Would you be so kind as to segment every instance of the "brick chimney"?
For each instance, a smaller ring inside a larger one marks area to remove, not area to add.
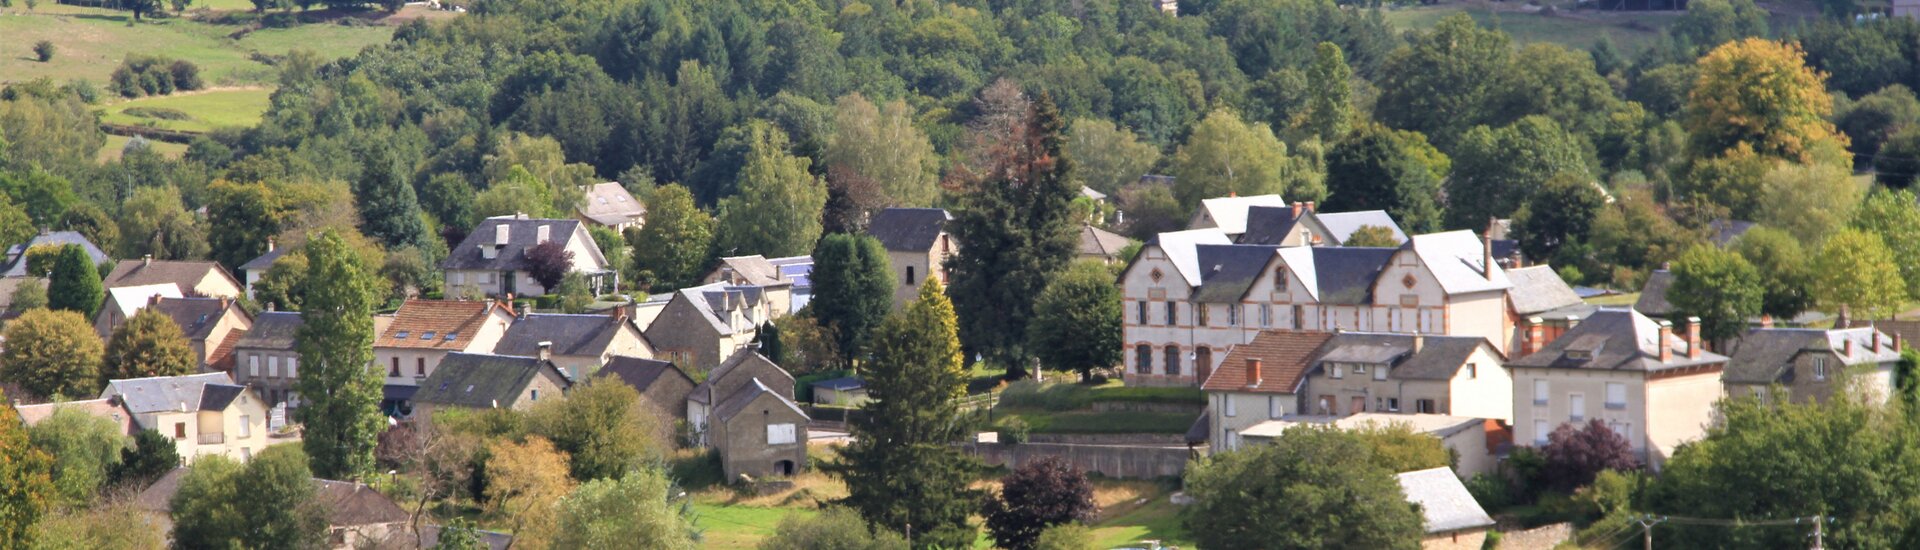
[[[1305,209],[1307,213],[1313,213],[1317,212],[1317,205],[1315,201],[1307,201],[1305,204]]]
[[[1297,219],[1301,216],[1304,208],[1304,203],[1296,201],[1291,204],[1292,216]]]
[[[1688,324],[1687,331],[1686,342],[1688,346],[1687,357],[1690,359],[1699,359],[1702,351],[1702,343],[1700,337],[1701,320],[1697,317],[1689,317],[1687,320]]]
[[[1659,361],[1663,363],[1671,362],[1673,358],[1672,349],[1668,342],[1672,335],[1672,323],[1666,320],[1658,320],[1658,326],[1657,347],[1659,351]]]
[[[1248,382],[1248,387],[1257,387],[1263,382],[1263,367],[1262,360],[1258,358],[1248,358],[1246,361],[1246,375]]]
[[[1850,358],[1854,355],[1854,341],[1850,338],[1843,337],[1843,344],[1842,355],[1843,359]]]
[[[1881,349],[1880,336],[1877,330],[1868,333],[1869,339],[1868,341],[1869,351],[1874,354],[1880,353]]]
[[[1525,340],[1522,347],[1522,356],[1538,352],[1544,347],[1544,320],[1537,316],[1526,318],[1527,330]]]
[[[1763,329],[1769,329],[1774,328],[1774,320],[1771,315],[1763,314],[1760,319],[1760,327]]]

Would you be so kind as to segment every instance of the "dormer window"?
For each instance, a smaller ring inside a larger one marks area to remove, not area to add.
[[[1592,357],[1592,352],[1588,350],[1566,350],[1566,357],[1570,359],[1585,360],[1590,360]]]

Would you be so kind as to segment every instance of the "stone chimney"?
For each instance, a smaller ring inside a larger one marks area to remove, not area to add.
[[[1248,358],[1246,361],[1246,375],[1248,382],[1248,387],[1258,387],[1263,381],[1263,367],[1262,360],[1258,358]]]
[[[148,254],[143,256],[142,263],[142,267],[146,267],[151,265],[152,259],[152,254]]]
[[[551,357],[551,351],[553,344],[551,341],[542,341],[537,344],[538,348],[538,352],[537,356],[540,361],[550,361]]]
[[[1699,359],[1702,352],[1702,344],[1700,336],[1701,319],[1697,317],[1689,317],[1687,320],[1688,325],[1687,330],[1686,342],[1688,347],[1687,356],[1690,359]]]
[[[1580,315],[1569,315],[1566,321],[1567,329],[1570,330],[1578,325],[1581,321]]]
[[[1850,306],[1843,304],[1840,309],[1835,322],[1832,328],[1839,329],[1851,328],[1851,323]]]
[[[1659,320],[1657,340],[1658,358],[1661,363],[1671,362],[1673,358],[1672,353],[1672,349],[1668,341],[1672,335],[1672,323],[1666,320]]]
[[[1522,347],[1522,356],[1538,352],[1544,347],[1544,320],[1537,316],[1526,318],[1527,329],[1525,341]]]
[[[1491,235],[1483,237],[1483,274],[1486,279],[1490,281],[1494,279],[1495,260]]]
[[[1420,352],[1424,345],[1424,334],[1415,332],[1412,336],[1411,347],[1411,354],[1416,354]]]
[[[1760,328],[1765,329],[1769,329],[1774,328],[1774,319],[1769,314],[1763,314],[1760,319]]]

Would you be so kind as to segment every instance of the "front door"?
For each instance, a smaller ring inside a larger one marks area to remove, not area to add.
[[[516,273],[512,271],[504,271],[499,275],[502,279],[501,291],[502,295],[513,294],[517,294],[517,280]]]
[[[1357,414],[1365,411],[1366,407],[1366,398],[1362,396],[1355,396],[1351,398],[1351,405],[1348,414]]]

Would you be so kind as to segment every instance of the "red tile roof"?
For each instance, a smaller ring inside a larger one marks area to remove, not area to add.
[[[1222,363],[1203,384],[1203,390],[1260,393],[1294,393],[1298,388],[1317,352],[1335,334],[1327,332],[1263,331],[1249,343],[1233,347]],[[1248,359],[1261,360],[1263,373],[1257,385],[1249,386]]]
[[[375,340],[374,347],[388,347],[426,349],[463,350],[472,340],[496,307],[512,313],[508,305],[490,301],[420,300],[408,300],[398,309],[392,322]],[[446,337],[453,334],[452,340]]]

